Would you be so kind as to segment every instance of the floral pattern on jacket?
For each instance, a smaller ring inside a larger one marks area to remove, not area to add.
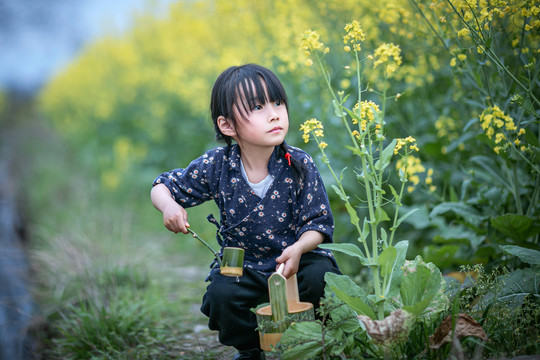
[[[153,185],[162,184],[167,186],[177,203],[186,208],[192,207],[213,199],[219,208],[221,217],[219,223],[210,215],[209,220],[218,226],[217,236],[220,246],[231,246],[240,247],[245,250],[244,265],[264,273],[275,272],[276,259],[285,248],[295,243],[304,231],[315,230],[323,234],[326,242],[332,242],[334,224],[327,194],[319,172],[312,158],[301,149],[289,146],[289,152],[293,158],[301,162],[305,166],[303,182],[299,180],[285,158],[277,158],[277,147],[269,161],[268,170],[273,179],[272,184],[262,199],[254,193],[241,172],[240,155],[240,148],[236,145],[219,147],[210,150],[200,157],[194,160],[185,169],[179,168],[162,174],[154,180]],[[317,248],[314,252],[333,258],[330,251]]]

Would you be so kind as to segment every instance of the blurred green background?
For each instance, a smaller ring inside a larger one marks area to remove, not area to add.
[[[18,166],[13,176],[19,186],[28,223],[29,252],[34,274],[36,296],[49,325],[62,318],[66,307],[80,304],[81,299],[94,299],[96,304],[127,298],[118,291],[125,286],[134,302],[161,304],[152,320],[163,318],[163,312],[176,319],[183,300],[197,304],[204,290],[204,275],[213,256],[190,237],[171,234],[163,227],[161,216],[151,205],[148,194],[153,177],[171,168],[182,167],[209,148],[216,146],[209,111],[209,93],[215,79],[228,66],[252,62],[271,68],[283,82],[289,95],[291,123],[287,143],[304,148],[315,157],[328,189],[336,222],[335,242],[351,242],[356,238],[342,203],[330,189],[332,181],[313,144],[304,144],[298,129],[305,120],[315,117],[324,122],[327,148],[335,167],[354,169],[325,87],[315,68],[307,66],[299,47],[302,32],[315,29],[331,50],[326,59],[332,67],[332,83],[348,95],[357,87],[350,54],[343,51],[343,26],[355,18],[367,34],[362,50],[367,58],[381,43],[394,43],[401,47],[403,63],[390,85],[396,101],[389,101],[386,122],[387,138],[413,136],[418,142],[422,163],[428,170],[415,190],[407,194],[403,210],[420,209],[403,223],[397,238],[410,240],[408,259],[419,254],[438,265],[444,273],[458,271],[460,265],[478,263],[491,267],[508,262],[497,246],[505,243],[537,248],[539,231],[538,122],[538,29],[527,31],[516,23],[534,24],[539,15],[522,12],[534,5],[513,3],[508,16],[493,20],[490,45],[509,72],[503,72],[498,62],[477,50],[475,39],[458,36],[459,19],[452,19],[440,2],[393,0],[376,4],[363,0],[318,1],[294,0],[262,1],[205,1],[149,2],[131,17],[131,25],[122,31],[104,31],[83,47],[35,92],[23,93],[6,87],[0,97],[3,134],[10,134]],[[527,134],[519,138],[526,148],[497,153],[479,121],[479,115],[491,105],[499,105]],[[214,226],[205,221],[208,214],[217,212],[213,203],[189,210],[191,227],[207,240],[214,241]],[[379,102],[380,68],[365,68],[365,97]],[[357,275],[361,267],[350,258],[337,258],[345,274]],[[353,174],[346,185],[350,194],[360,193]],[[47,348],[66,349],[68,341],[54,340]],[[199,315],[183,312],[184,319],[204,324]],[[190,273],[192,284],[187,292],[183,282]],[[62,333],[64,324],[53,328],[55,334]],[[160,334],[154,332],[147,337],[161,340]],[[528,90],[519,87],[513,79],[523,82]],[[360,195],[354,200],[361,210]]]

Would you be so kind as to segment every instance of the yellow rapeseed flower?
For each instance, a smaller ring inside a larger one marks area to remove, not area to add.
[[[425,172],[425,167],[421,164],[421,160],[414,156],[405,156],[398,160],[396,164],[396,169],[400,175],[402,182],[408,181],[412,182],[413,185],[417,185],[420,180],[418,174]],[[414,186],[409,186],[407,191],[411,192],[414,190]]]
[[[464,28],[460,30],[459,30],[457,34],[459,38],[460,37],[464,37],[469,35],[470,34],[470,30],[468,28]]]
[[[495,143],[498,144],[502,141],[506,139],[505,135],[502,133],[497,133],[495,139]]]
[[[358,21],[354,19],[351,23],[347,23],[344,29],[346,33],[343,38],[343,42],[347,45],[347,44],[352,45],[353,50],[357,52],[361,50],[361,42],[365,40],[365,35]],[[350,47],[349,50],[345,49],[345,51],[350,51]]]
[[[360,117],[362,120],[366,120],[367,122],[371,122],[375,120],[375,115],[380,112],[380,110],[379,106],[375,103],[373,101],[369,100],[370,101],[362,101],[360,105]]]
[[[323,141],[321,142],[320,142],[318,146],[320,147],[318,148],[324,149],[329,145],[325,142]]]
[[[308,56],[314,51],[324,48],[324,44],[319,40],[320,38],[319,34],[315,31],[307,30],[303,33],[302,37],[300,49],[303,50],[305,55]]]
[[[418,149],[416,142],[416,139],[410,136],[406,137],[408,138],[399,138],[395,139],[397,140],[394,150],[394,154],[398,154],[398,153],[402,148],[407,146],[408,144],[410,150],[419,151],[419,147]]]
[[[324,137],[323,128],[323,126],[321,122],[314,118],[307,120],[300,126],[300,130],[304,132],[303,133],[302,137],[305,143],[309,143],[310,133],[314,132],[313,133],[316,138],[317,137]]]
[[[495,128],[501,128],[504,126],[506,130],[513,131],[517,129],[513,120],[510,116],[505,114],[497,105],[490,107],[486,108],[482,113],[479,118],[481,125],[482,129],[486,132],[486,134],[490,139],[495,133]]]
[[[375,50],[374,57],[375,58],[374,67],[376,67],[381,64],[386,63],[387,65],[386,70],[388,73],[392,73],[396,71],[398,66],[402,64],[402,59],[400,55],[401,51],[400,47],[391,43],[384,43]],[[393,64],[390,63],[390,59],[393,59]]]

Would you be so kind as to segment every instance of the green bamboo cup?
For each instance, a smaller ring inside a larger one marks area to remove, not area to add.
[[[243,271],[244,249],[236,247],[225,247],[223,250],[223,255],[221,261],[221,266],[220,273],[225,276],[243,276]]]

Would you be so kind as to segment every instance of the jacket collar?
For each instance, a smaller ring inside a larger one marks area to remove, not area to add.
[[[268,166],[268,170],[269,174],[276,178],[286,166],[287,162],[283,156],[277,155],[280,153],[279,146],[275,146],[272,154],[269,161]],[[233,144],[230,148],[229,153],[229,169],[234,171],[241,172],[241,167],[240,148],[237,144]]]

